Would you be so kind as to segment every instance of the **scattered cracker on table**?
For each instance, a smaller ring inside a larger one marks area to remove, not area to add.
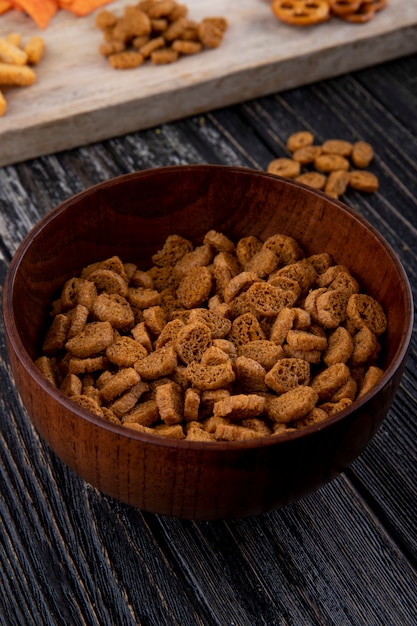
[[[335,263],[327,252],[306,256],[296,240],[278,232],[263,242],[253,235],[234,242],[223,234],[210,230],[198,245],[178,235],[170,236],[153,256],[149,270],[114,257],[90,265],[64,284],[60,297],[51,304],[52,318],[36,365],[47,380],[83,408],[112,423],[162,437],[210,442],[251,440],[267,436],[281,436],[320,422],[344,409],[376,384],[384,372],[377,363],[381,350],[380,338],[388,326],[382,306],[371,296],[361,292],[360,285],[345,266]],[[166,270],[178,276],[176,287],[157,286],[155,270]],[[294,147],[311,140],[301,134]]]
[[[379,181],[376,175],[367,169],[374,158],[374,150],[370,144],[360,140],[353,143],[342,139],[329,139],[320,144],[314,144],[314,135],[308,131],[297,131],[289,136],[286,143],[287,150],[291,153],[291,157],[278,157],[269,162],[266,169],[268,173],[292,179],[318,190],[322,190],[329,195],[337,199],[345,194],[351,189],[366,193],[375,193],[379,187]]]

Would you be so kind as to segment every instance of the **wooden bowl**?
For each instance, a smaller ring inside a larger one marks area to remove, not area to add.
[[[268,174],[241,168],[198,165],[148,170],[115,178],[97,185],[68,199],[44,217],[24,240],[11,263],[4,290],[4,320],[11,365],[17,389],[29,415],[40,434],[62,461],[90,484],[121,501],[150,512],[191,519],[221,519],[253,515],[283,506],[319,488],[345,469],[363,450],[385,418],[400,382],[412,330],[412,297],[407,277],[397,257],[377,231],[351,209],[317,191]],[[51,302],[67,279],[78,274],[83,266],[114,255],[148,269],[151,256],[173,232],[199,243],[210,228],[223,232],[234,240],[252,234],[263,240],[277,231],[297,238],[307,255],[326,251],[333,255],[335,262],[348,266],[364,290],[382,303],[389,320],[382,351],[385,374],[374,389],[347,409],[325,422],[284,436],[243,442],[207,443],[171,440],[128,430],[100,419],[78,407],[46,381],[32,362],[38,356]]]

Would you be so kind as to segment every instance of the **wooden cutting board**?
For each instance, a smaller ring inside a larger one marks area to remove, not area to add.
[[[59,12],[45,31],[39,31],[25,15],[12,12],[0,17],[0,37],[14,31],[24,35],[41,34],[47,43],[45,57],[37,69],[37,83],[28,88],[10,88],[4,91],[8,104],[7,114],[0,118],[0,166],[83,145],[272,93],[278,92],[417,52],[417,0],[390,0],[387,7],[366,24],[349,24],[335,18],[323,24],[307,28],[287,26],[273,17],[269,0],[183,0],[189,8],[189,18],[198,21],[206,17],[220,15],[227,18],[229,26],[221,46],[164,66],[154,66],[148,62],[133,70],[113,70],[97,51],[103,36],[95,25],[95,14],[79,19],[64,11]],[[136,2],[112,2],[107,8],[120,15],[126,5]]]

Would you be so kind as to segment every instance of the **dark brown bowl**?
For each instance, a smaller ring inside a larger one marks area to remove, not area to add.
[[[62,461],[85,480],[112,497],[144,510],[188,519],[216,519],[254,515],[280,507],[314,491],[344,470],[363,450],[385,418],[400,382],[412,330],[413,315],[411,290],[405,273],[394,252],[371,225],[349,208],[323,194],[275,176],[246,169],[221,166],[182,166],[143,171],[109,180],[72,197],[45,216],[24,240],[11,263],[4,291],[4,320],[12,370],[21,399],[37,430]],[[65,280],[78,274],[84,265],[115,255],[146,269],[150,264],[150,256],[159,249],[169,234],[177,233],[198,243],[210,228],[227,234],[234,240],[252,234],[263,240],[276,231],[296,237],[307,254],[328,251],[336,262],[348,266],[365,291],[376,298],[384,307],[389,321],[383,349],[384,376],[374,389],[343,412],[318,425],[283,436],[243,442],[209,443],[169,440],[128,430],[100,419],[78,407],[45,380],[32,361],[38,355],[50,305]]]

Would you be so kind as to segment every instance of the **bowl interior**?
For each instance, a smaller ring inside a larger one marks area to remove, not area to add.
[[[327,251],[337,263],[346,265],[358,280],[362,288],[381,303],[389,317],[389,328],[384,343],[383,358],[385,367],[400,357],[410,331],[411,294],[407,278],[396,256],[378,233],[352,210],[318,192],[312,191],[293,182],[250,170],[217,166],[184,166],[145,171],[120,177],[100,184],[69,199],[46,216],[30,233],[15,256],[11,268],[13,321],[23,346],[32,359],[38,355],[41,340],[44,334],[51,302],[67,279],[78,274],[84,265],[118,254],[123,261],[136,263],[142,270],[151,267],[151,257],[163,244],[168,235],[175,233],[200,243],[208,229],[215,229],[236,240],[243,236],[254,235],[263,240],[277,232],[295,236],[307,255]]]

